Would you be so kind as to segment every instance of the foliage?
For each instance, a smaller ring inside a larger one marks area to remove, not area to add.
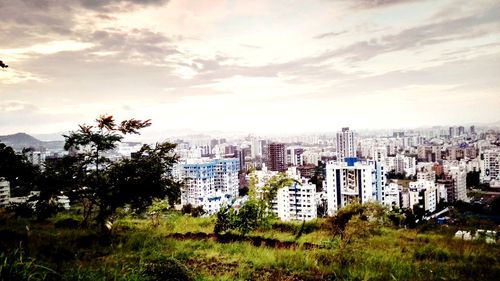
[[[160,219],[161,215],[169,209],[169,206],[167,202],[163,200],[161,200],[155,199],[157,200],[153,200],[152,204],[147,208],[147,212],[149,216],[151,219],[152,225],[154,228],[158,227],[160,223]]]
[[[145,268],[144,273],[148,279],[153,280],[161,280],[184,281],[188,281],[193,279],[187,267],[174,258],[170,257],[160,257],[162,258],[147,261],[145,264]]]
[[[219,211],[217,212],[216,217],[216,222],[214,226],[214,233],[216,234],[220,234],[228,231],[232,229],[236,228],[237,220],[237,215],[234,209],[229,206],[225,205],[222,205]]]
[[[151,125],[150,120],[143,121],[133,119],[121,121],[118,125],[112,116],[100,116],[96,121],[97,125],[80,125],[78,130],[65,136],[65,149],[79,152],[80,173],[75,174],[77,188],[73,188],[73,196],[80,200],[84,208],[84,223],[88,220],[94,207],[97,207],[98,213],[96,219],[104,228],[118,208],[128,204],[133,210],[142,210],[152,204],[154,198],[168,198],[169,205],[173,206],[180,195],[180,184],[172,179],[172,166],[177,160],[177,156],[172,152],[176,145],[167,142],[157,144],[153,146],[145,145],[130,159],[123,159],[113,162],[103,156],[103,153],[116,147],[126,134],[138,134],[139,130]]]
[[[279,189],[293,185],[296,181],[288,177],[288,175],[284,173],[279,173],[269,179],[263,186],[260,191],[260,197],[267,211],[271,208],[271,203],[276,197]]]
[[[106,178],[106,185],[96,192],[97,196],[100,200],[100,214],[106,218],[112,215],[117,208],[129,204],[132,209],[138,210],[142,210],[153,203],[153,199],[158,198],[168,198],[168,205],[172,207],[176,202],[180,195],[180,184],[172,179],[171,172],[173,165],[177,160],[177,156],[172,154],[176,144],[166,143],[157,144],[154,146],[145,145],[136,153],[135,157],[128,159],[124,159],[110,164],[105,174]]]
[[[10,182],[11,192],[11,196],[23,196],[35,188],[35,184],[36,180],[39,176],[40,172],[39,168],[31,164],[23,154],[16,154],[13,148],[0,143],[0,176],[6,179]]]
[[[251,231],[255,229],[260,225],[262,217],[261,215],[261,211],[259,204],[254,200],[248,200],[244,205],[240,207],[237,214],[235,224],[236,229],[243,235],[247,234]]]
[[[202,206],[193,207],[192,204],[188,203],[188,204],[182,206],[181,212],[184,214],[189,214],[193,217],[199,217],[205,215],[206,213]]]
[[[240,234],[245,235],[259,227],[265,228],[270,227],[271,220],[274,216],[271,210],[271,206],[272,202],[276,197],[279,189],[292,185],[295,181],[287,176],[285,173],[280,173],[272,177],[258,190],[257,189],[258,180],[253,171],[251,171],[250,175],[249,198],[237,211],[227,206],[222,207],[220,211],[217,214],[217,219],[214,230],[217,234],[231,230],[237,230]]]
[[[370,222],[354,216],[346,226],[346,237],[350,235],[353,239],[346,243],[322,228],[323,219],[311,223],[316,225],[310,234],[304,233],[296,243],[289,243],[296,236],[289,229],[299,230],[301,223],[281,223],[287,226],[266,231],[258,229],[245,237],[228,235],[240,239],[224,240],[214,239],[210,232],[216,220],[205,217],[196,218],[169,211],[165,217],[165,223],[152,230],[149,220],[128,217],[118,220],[116,224],[127,227],[117,228],[106,244],[92,228],[77,229],[66,227],[54,229],[52,223],[76,217],[70,214],[58,214],[56,218],[43,222],[38,222],[22,219],[7,220],[0,224],[0,253],[10,257],[21,241],[26,241],[22,261],[49,268],[57,273],[47,273],[47,280],[166,280],[174,275],[161,276],[178,272],[181,277],[185,273],[195,280],[497,280],[500,273],[499,246],[478,241],[465,241],[452,238],[453,230],[440,226],[439,230],[423,233],[407,229],[380,228],[377,235],[364,231]],[[34,273],[46,271],[39,267],[31,266],[24,272]],[[257,237],[263,242],[257,245],[252,243]],[[266,240],[277,240],[282,242],[272,244]],[[24,228],[29,224],[29,234]],[[27,280],[17,278],[8,280]]]
[[[376,203],[368,203],[362,204],[358,202],[352,202],[344,207],[338,210],[335,216],[328,218],[328,222],[331,228],[332,234],[337,235],[344,237],[347,231],[350,231],[347,227],[352,218],[356,218],[355,224],[362,225],[361,221],[367,222],[366,226],[376,227],[381,226],[387,223],[386,209],[382,206]]]

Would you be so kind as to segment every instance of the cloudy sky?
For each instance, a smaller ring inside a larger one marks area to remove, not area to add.
[[[73,129],[80,123],[91,123],[99,114],[108,113],[120,118],[152,119],[154,131],[173,131],[181,129],[275,133],[335,131],[344,126],[359,128],[389,128],[500,122],[500,0],[428,1],[391,0],[160,0],[0,0],[0,58],[10,67],[0,71],[0,135],[22,131],[34,133],[55,132]]]

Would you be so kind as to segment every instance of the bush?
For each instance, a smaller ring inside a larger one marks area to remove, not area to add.
[[[352,218],[357,217],[359,220],[369,222],[369,225],[371,228],[382,225],[387,223],[388,219],[386,213],[386,209],[382,206],[378,204],[374,203],[369,203],[363,204],[356,202],[354,202],[340,209],[335,216],[328,219],[328,223],[331,228],[332,234],[342,236],[348,224]]]
[[[203,208],[203,206],[193,207],[191,203],[184,205],[183,206],[181,210],[182,214],[189,214],[193,217],[198,217],[202,216],[206,214],[206,212]]]
[[[186,266],[182,264],[177,260],[171,257],[163,257],[153,260],[147,261],[145,264],[144,275],[150,280],[161,280],[184,281],[193,280],[191,274]]]

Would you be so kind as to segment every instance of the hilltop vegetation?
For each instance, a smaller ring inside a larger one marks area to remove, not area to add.
[[[398,229],[378,220],[364,220],[358,215],[352,216],[344,226],[342,235],[334,235],[332,227],[335,220],[319,220],[303,223],[287,223],[273,220],[267,228],[259,228],[243,236],[231,232],[221,235],[213,234],[216,217],[200,217],[196,218],[173,211],[163,212],[156,227],[147,215],[135,215],[119,210],[120,218],[116,220],[111,235],[102,235],[95,226],[80,227],[81,217],[73,212],[60,214],[46,221],[16,217],[10,213],[2,213],[0,226],[1,280],[495,280],[500,275],[499,246],[477,241],[464,241],[453,238],[454,229],[444,227],[426,231],[415,229]]]

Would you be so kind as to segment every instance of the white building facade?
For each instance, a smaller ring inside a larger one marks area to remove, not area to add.
[[[175,169],[174,174],[178,179],[184,182],[184,187],[181,193],[181,205],[191,204],[195,207],[200,206],[210,215],[219,211],[222,203],[229,204],[238,196],[239,182],[238,176],[239,168],[239,160],[234,157],[229,159],[203,159],[189,160],[184,163],[178,164]]]
[[[275,200],[272,201],[272,210],[281,221],[303,220],[307,221],[317,218],[316,186],[308,183],[305,179],[301,177],[296,167],[289,167],[286,172],[287,176],[295,180],[292,185],[279,189]],[[255,171],[258,182],[256,187],[258,192],[265,184],[269,179],[278,174],[276,171],[268,171],[265,165],[261,171]]]
[[[481,182],[486,183],[484,182],[489,182],[492,180],[500,180],[500,148],[492,148],[481,152],[480,157],[480,169],[481,171],[480,176]]]
[[[386,179],[384,167],[379,163],[375,161],[358,162],[357,159],[348,159],[348,162],[330,162],[326,164],[326,186],[328,206],[328,215],[333,216],[338,210],[353,201],[357,201],[361,203],[372,201],[376,201],[381,203],[385,202],[385,191]]]

